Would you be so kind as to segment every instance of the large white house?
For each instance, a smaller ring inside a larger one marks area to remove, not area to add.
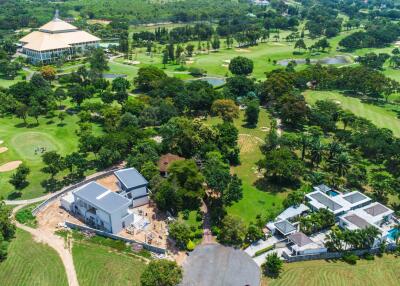
[[[49,63],[61,57],[66,59],[70,59],[72,55],[81,53],[90,48],[95,48],[99,46],[101,39],[85,31],[81,31],[76,27],[58,18],[58,12],[56,12],[54,19],[41,27],[36,32],[35,30],[19,40],[23,53],[34,63]]]
[[[129,210],[130,200],[118,194],[107,189],[95,182],[91,182],[79,188],[72,193],[74,200],[72,208],[72,212],[82,217],[85,223],[98,229],[113,233],[117,233],[134,221],[134,214]]]

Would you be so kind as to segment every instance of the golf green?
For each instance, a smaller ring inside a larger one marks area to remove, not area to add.
[[[16,151],[20,156],[26,160],[41,160],[41,157],[44,152],[53,151],[57,151],[60,149],[56,141],[48,134],[40,132],[24,132],[17,134],[11,138],[11,143]]]

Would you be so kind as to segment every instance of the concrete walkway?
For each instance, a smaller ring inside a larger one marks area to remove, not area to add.
[[[17,227],[30,233],[35,241],[47,244],[55,250],[58,254],[64,266],[66,273],[68,281],[69,286],[79,286],[79,284],[74,264],[72,255],[69,249],[65,245],[64,239],[48,231],[41,229],[35,229],[19,223],[14,220]],[[18,210],[26,205],[21,205],[15,208],[14,208],[12,213],[13,217]]]

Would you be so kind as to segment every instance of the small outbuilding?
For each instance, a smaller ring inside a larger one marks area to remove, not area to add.
[[[176,161],[184,160],[184,158],[174,154],[168,153],[169,154],[162,155],[159,160],[158,162],[158,166],[160,174],[165,177],[168,176],[168,169],[171,164],[172,163]]]

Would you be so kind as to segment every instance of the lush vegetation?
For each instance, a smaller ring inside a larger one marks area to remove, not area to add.
[[[27,226],[35,228],[37,226],[37,222],[36,217],[32,215],[32,211],[37,205],[38,204],[33,204],[22,208],[15,214],[15,218],[19,223],[27,225]]]
[[[16,239],[13,239],[9,246],[9,254],[6,260],[0,263],[0,285],[68,285],[67,279],[63,265],[57,253],[48,246],[40,243],[34,242],[32,236],[28,233],[21,230],[16,230]]]

